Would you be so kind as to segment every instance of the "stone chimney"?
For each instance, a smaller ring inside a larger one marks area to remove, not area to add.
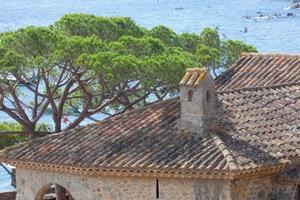
[[[186,131],[197,135],[202,137],[207,135],[215,117],[216,111],[216,98],[214,80],[210,74],[207,68],[188,68],[183,78],[180,83],[180,87],[181,117],[178,126],[180,130]]]

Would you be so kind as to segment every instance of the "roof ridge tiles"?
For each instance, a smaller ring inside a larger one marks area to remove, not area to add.
[[[227,162],[227,163],[229,167],[230,171],[235,171],[239,169],[238,166],[237,162],[233,155],[233,154],[230,150],[225,144],[221,138],[217,134],[212,131],[211,132],[209,135],[210,135],[216,145],[222,153]]]
[[[300,53],[295,53],[279,52],[243,52],[242,51],[241,56],[269,56],[284,57],[299,57],[300,59]]]
[[[300,85],[300,82],[291,82],[287,83],[274,84],[262,86],[249,87],[237,88],[220,91],[217,91],[217,94],[225,94],[244,91],[252,91],[266,89],[274,89],[284,87],[290,87],[296,85]]]

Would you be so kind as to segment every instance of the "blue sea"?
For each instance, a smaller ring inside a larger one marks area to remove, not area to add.
[[[115,0],[111,1],[107,0],[0,0],[0,32],[16,30],[18,28],[31,25],[46,26],[57,20],[66,13],[86,13],[105,16],[130,16],[140,25],[150,28],[160,25],[164,25],[170,27],[178,33],[189,32],[200,33],[204,27],[208,27],[217,28],[221,35],[222,39],[238,39],[254,45],[261,51],[284,52],[290,52],[295,53],[300,52],[300,10],[296,10],[288,9],[290,0],[201,0]],[[9,176],[0,168],[0,192],[3,191],[11,190]],[[0,120],[5,120],[6,116],[0,112]],[[46,121],[48,116],[43,119]]]
[[[11,178],[9,174],[0,166],[0,193],[2,192],[11,191],[15,190],[14,187],[11,186]],[[12,169],[7,166],[7,167],[10,171]]]

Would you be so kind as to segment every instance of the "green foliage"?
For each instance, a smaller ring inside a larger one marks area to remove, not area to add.
[[[2,149],[6,147],[14,145],[21,142],[27,141],[29,138],[29,136],[28,135],[20,134],[5,134],[1,135],[0,133],[0,149]],[[19,124],[14,122],[1,122],[0,125],[0,132],[16,132],[23,131],[23,127]],[[49,127],[49,125],[44,123],[40,123],[42,124],[38,124],[38,125],[36,128],[37,131],[48,131]]]
[[[59,39],[60,35],[55,33],[49,29],[44,27],[34,27],[30,26],[32,27],[23,28],[9,34],[4,35],[1,39],[1,46],[15,52],[14,56],[18,55],[22,55],[18,57],[23,57],[22,65],[26,63],[26,65],[31,67],[42,66],[50,61],[53,53],[57,45],[60,41]]]
[[[227,68],[235,61],[239,58],[242,52],[257,52],[256,47],[246,44],[241,41],[235,40],[229,40],[221,41],[218,33],[216,29],[205,28],[200,35],[200,43],[196,50],[196,54],[199,60],[202,65],[207,67],[213,72],[215,76],[218,76],[217,69],[221,69],[223,70]]]
[[[219,66],[221,62],[221,55],[219,49],[206,46],[202,44],[200,44],[197,49],[196,53],[197,57],[198,58],[200,63],[204,66],[208,67],[210,69],[216,68],[216,66]]]
[[[4,148],[5,147],[13,145],[20,142],[26,141],[27,138],[23,136],[20,136],[16,134],[11,134],[7,135],[0,135],[0,149]],[[4,122],[0,123],[0,131],[21,131],[22,129],[21,125],[20,125],[16,123],[15,123]]]
[[[209,28],[206,28],[201,32],[200,37],[200,43],[203,45],[207,46],[208,48],[212,48],[219,49],[221,45],[221,41],[218,33],[217,30]]]
[[[99,38],[95,37],[96,36],[89,37],[71,36],[69,37],[63,36],[55,51],[56,59],[57,59],[61,62],[63,61],[72,62],[76,61],[82,54],[91,54],[96,53],[100,51],[102,51],[106,48],[106,44],[102,42]]]
[[[197,48],[200,43],[200,36],[196,35],[198,34],[190,33],[182,33],[184,34],[180,34],[178,39],[179,45],[182,49],[189,52],[194,54],[195,53]]]
[[[152,37],[157,38],[166,44],[166,45],[171,46],[178,46],[178,37],[176,33],[171,29],[164,26],[158,26],[154,28],[149,33]]]
[[[1,57],[0,58],[0,71],[5,74],[5,73],[14,71],[18,68],[15,67],[23,68],[22,67],[25,63],[25,58],[21,55],[14,51],[10,50],[3,50],[0,54],[2,53]]]
[[[240,56],[241,52],[257,52],[256,48],[254,46],[245,44],[244,42],[237,40],[228,40],[223,42],[223,46],[222,53],[224,61],[228,65],[230,65],[237,60]]]
[[[165,50],[165,47],[163,43],[159,40],[155,38],[150,37],[136,38],[135,38],[131,36],[124,36],[119,39],[119,41],[127,52],[124,54],[130,54],[134,55],[138,57],[143,57],[147,56],[158,55],[162,54]]]
[[[235,40],[222,41],[215,29],[205,28],[201,34],[187,33],[177,34],[169,28],[162,26],[158,26],[149,30],[139,26],[128,17],[98,17],[93,15],[75,14],[68,14],[49,27],[26,27],[13,32],[0,34],[0,96],[4,96],[6,101],[1,102],[0,108],[20,124],[25,131],[35,132],[39,127],[38,123],[43,115],[49,111],[55,124],[54,131],[61,131],[61,124],[65,116],[71,114],[70,110],[76,110],[76,119],[68,124],[67,129],[73,128],[88,117],[100,112],[109,113],[123,112],[127,109],[132,109],[137,106],[141,106],[151,101],[162,100],[169,94],[176,94],[178,90],[178,83],[187,67],[207,67],[217,75],[215,70],[220,68],[225,69],[244,51],[257,51],[254,47]],[[22,98],[25,86],[32,99],[28,102],[24,102]]]
[[[68,14],[63,17],[51,27],[52,29],[62,31],[67,35],[78,36],[86,37],[95,35],[104,41],[113,41],[118,40],[121,36],[125,35],[129,35],[135,37],[142,37],[145,33],[145,29],[142,28],[136,25],[134,21],[127,17],[100,17],[92,15],[74,14]]]
[[[239,57],[241,52],[256,51],[255,47],[246,44],[240,41],[230,40],[222,42],[216,29],[205,28],[200,35],[187,33],[177,34],[169,28],[162,26],[158,26],[150,30],[145,29],[136,25],[130,18],[124,17],[98,17],[93,15],[73,14],[67,14],[49,28],[43,27],[32,27],[23,28],[14,32],[2,34],[0,46],[0,68],[5,70],[20,69],[24,70],[24,66],[36,68],[37,67],[48,67],[63,62],[70,62],[74,65],[87,56],[94,58],[93,54],[97,54],[99,58],[112,53],[115,56],[125,56],[132,55],[138,59],[147,57],[160,56],[166,53],[170,47],[175,47],[183,49],[182,53],[189,53],[198,59],[191,58],[191,61],[197,61],[192,63],[193,66],[205,66],[211,69],[226,68]],[[110,60],[104,67],[93,64],[93,69],[97,69],[98,72],[104,68],[106,73],[109,67],[115,66]],[[97,64],[103,63],[104,59],[102,57]],[[128,60],[127,56],[122,60]],[[90,69],[91,65],[85,66]]]

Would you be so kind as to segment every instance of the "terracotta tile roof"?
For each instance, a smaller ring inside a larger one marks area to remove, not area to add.
[[[148,106],[142,109],[105,120],[101,123],[95,124],[82,128],[77,128],[70,131],[31,141],[9,150],[5,152],[5,157],[18,160],[31,161],[69,165],[104,167],[115,167],[162,168],[193,169],[224,169],[228,168],[226,160],[222,154],[221,150],[216,146],[212,137],[200,138],[193,137],[187,133],[176,131],[176,127],[179,116],[179,101],[177,98]]]
[[[215,80],[216,88],[220,91],[237,89],[241,88],[265,86],[278,84],[300,82],[300,55],[283,54],[267,53],[269,54],[259,53],[249,53],[243,55],[236,63],[231,66],[229,70],[225,71],[220,77]]]
[[[170,169],[179,171],[190,170],[218,170],[233,171],[274,165],[287,162],[290,158],[300,155],[300,108],[300,84],[253,88],[231,92],[218,92],[218,121],[214,130],[207,137],[198,138],[188,133],[177,131],[177,124],[180,114],[180,107],[179,98],[167,100],[160,103],[150,105],[138,110],[108,119],[100,123],[78,128],[62,133],[31,141],[3,151],[0,155],[0,160],[7,160],[30,161],[44,163],[54,163],[68,166],[118,168],[163,169]]]
[[[261,165],[267,165],[285,161],[295,157],[299,157],[300,151],[300,84],[289,84],[287,85],[281,85],[265,87],[252,88],[241,90],[237,90],[233,92],[222,92],[218,94],[220,104],[217,117],[219,120],[219,135],[221,139],[230,150],[238,165],[242,168],[255,167]]]
[[[271,85],[267,86],[258,77],[254,83],[245,77],[246,87],[235,89],[240,81],[236,78],[235,74],[240,72],[235,71],[230,81],[223,87],[219,86],[217,94],[217,118],[212,129],[207,137],[198,137],[186,132],[178,131],[177,125],[180,115],[180,103],[179,98],[170,99],[107,119],[99,123],[38,139],[9,148],[0,152],[0,161],[15,163],[20,162],[39,163],[43,165],[57,164],[63,166],[74,166],[84,168],[107,169],[146,170],[182,173],[189,171],[193,173],[221,172],[232,173],[243,171],[259,169],[274,166],[284,165],[292,159],[300,156],[300,86],[298,82],[299,76],[291,79],[295,83],[289,83],[288,79],[283,83],[277,84],[268,77]],[[244,59],[261,56],[254,54]],[[249,70],[252,77],[255,73]],[[222,78],[218,80],[220,85]]]

